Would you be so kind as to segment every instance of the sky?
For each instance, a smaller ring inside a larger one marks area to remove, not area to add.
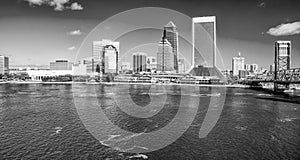
[[[300,0],[190,0],[85,0],[0,0],[0,54],[9,56],[11,65],[28,65],[32,64],[43,65],[48,65],[50,61],[57,59],[66,59],[73,61],[78,57],[82,44],[85,44],[90,37],[101,39],[106,34],[102,32],[95,33],[99,28],[99,24],[103,24],[109,18],[115,15],[128,10],[143,7],[158,7],[176,11],[189,17],[195,17],[213,15],[217,16],[217,46],[224,64],[224,69],[231,69],[231,59],[240,52],[246,59],[246,63],[251,64],[255,63],[262,67],[267,68],[274,62],[274,42],[277,40],[288,40],[292,41],[292,67],[300,67]],[[155,43],[159,43],[161,31],[157,25],[158,29],[154,33],[152,29],[144,29],[147,38],[152,40],[146,41],[148,45],[137,46],[126,44],[124,36],[119,38],[120,42],[120,55],[127,53],[131,50],[137,51],[145,46],[156,50]],[[164,17],[164,13],[160,16],[149,14],[139,14],[140,19],[146,19],[152,15],[152,23],[154,15],[158,18],[155,24],[163,25],[168,23],[168,19]],[[120,27],[127,23],[128,27],[127,17],[119,20],[115,23]],[[135,32],[127,36],[129,37],[140,32]],[[181,24],[175,23],[179,29]],[[151,14],[151,9],[146,12]]]

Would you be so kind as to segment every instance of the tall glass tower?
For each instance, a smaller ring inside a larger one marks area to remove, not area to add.
[[[208,16],[206,17],[196,17],[192,19],[193,23],[192,25],[193,47],[192,62],[192,66],[195,67],[201,65],[208,67],[215,67],[216,65],[216,17],[214,16]]]
[[[178,54],[177,56],[178,50],[178,33],[177,28],[173,22],[171,20],[169,23],[164,26],[164,30],[166,31],[166,37],[165,37],[167,40],[171,45],[173,54],[174,54],[174,67],[172,67],[178,73],[178,60],[177,58]]]

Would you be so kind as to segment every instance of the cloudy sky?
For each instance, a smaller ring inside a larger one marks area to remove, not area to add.
[[[60,58],[68,59],[73,61],[83,41],[95,27],[106,19],[116,14],[130,9],[142,7],[161,7],[171,9],[182,13],[192,17],[211,15],[217,16],[217,44],[224,61],[225,68],[230,68],[231,64],[231,58],[240,52],[246,59],[246,63],[256,63],[263,67],[267,68],[274,60],[274,41],[279,40],[292,40],[292,67],[300,66],[300,0],[193,0],[0,0],[0,54],[10,56],[10,64],[38,64],[43,65]]]

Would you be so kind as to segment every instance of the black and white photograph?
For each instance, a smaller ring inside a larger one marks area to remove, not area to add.
[[[300,0],[294,0],[60,0],[0,0],[0,160],[227,160],[300,160]]]

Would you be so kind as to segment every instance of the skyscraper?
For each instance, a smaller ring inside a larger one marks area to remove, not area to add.
[[[177,29],[175,25],[171,20],[169,23],[164,26],[164,30],[166,31],[166,37],[165,37],[171,45],[173,54],[174,54],[174,71],[175,69],[178,74],[178,54],[177,56],[178,50],[178,33]]]
[[[247,71],[250,71],[251,69],[251,65],[250,64],[246,64],[244,69]]]
[[[245,58],[240,56],[242,55],[240,54],[239,52],[238,57],[233,57],[232,62],[232,71],[234,76],[238,76],[239,75],[239,71],[242,70],[244,70],[244,64]]]
[[[251,64],[250,67],[250,72],[255,73],[259,72],[258,71],[258,65],[256,64]]]
[[[173,49],[170,42],[166,39],[166,31],[165,29],[163,35],[162,39],[159,44],[157,56],[157,71],[163,71],[161,72],[168,71],[175,71],[174,68],[174,58]]]
[[[137,53],[133,53],[133,71],[138,73],[141,72],[145,72],[146,70],[146,60],[147,54],[145,53],[139,52],[135,52]]]
[[[195,66],[203,65],[207,67],[215,67],[216,65],[216,17],[214,16],[209,16],[205,17],[196,17],[192,19],[193,24],[192,25],[192,43],[193,41],[192,67],[197,67]]]
[[[93,41],[93,49],[92,56],[93,60],[92,64],[89,65],[88,68],[93,67],[94,67],[94,69],[90,69],[95,72],[95,67],[98,65],[100,66],[100,72],[103,73],[117,73],[119,69],[119,42],[115,42],[110,40],[104,39],[101,41]]]
[[[9,73],[9,58],[5,56],[0,55],[0,74],[2,74],[2,75],[6,73]]]

